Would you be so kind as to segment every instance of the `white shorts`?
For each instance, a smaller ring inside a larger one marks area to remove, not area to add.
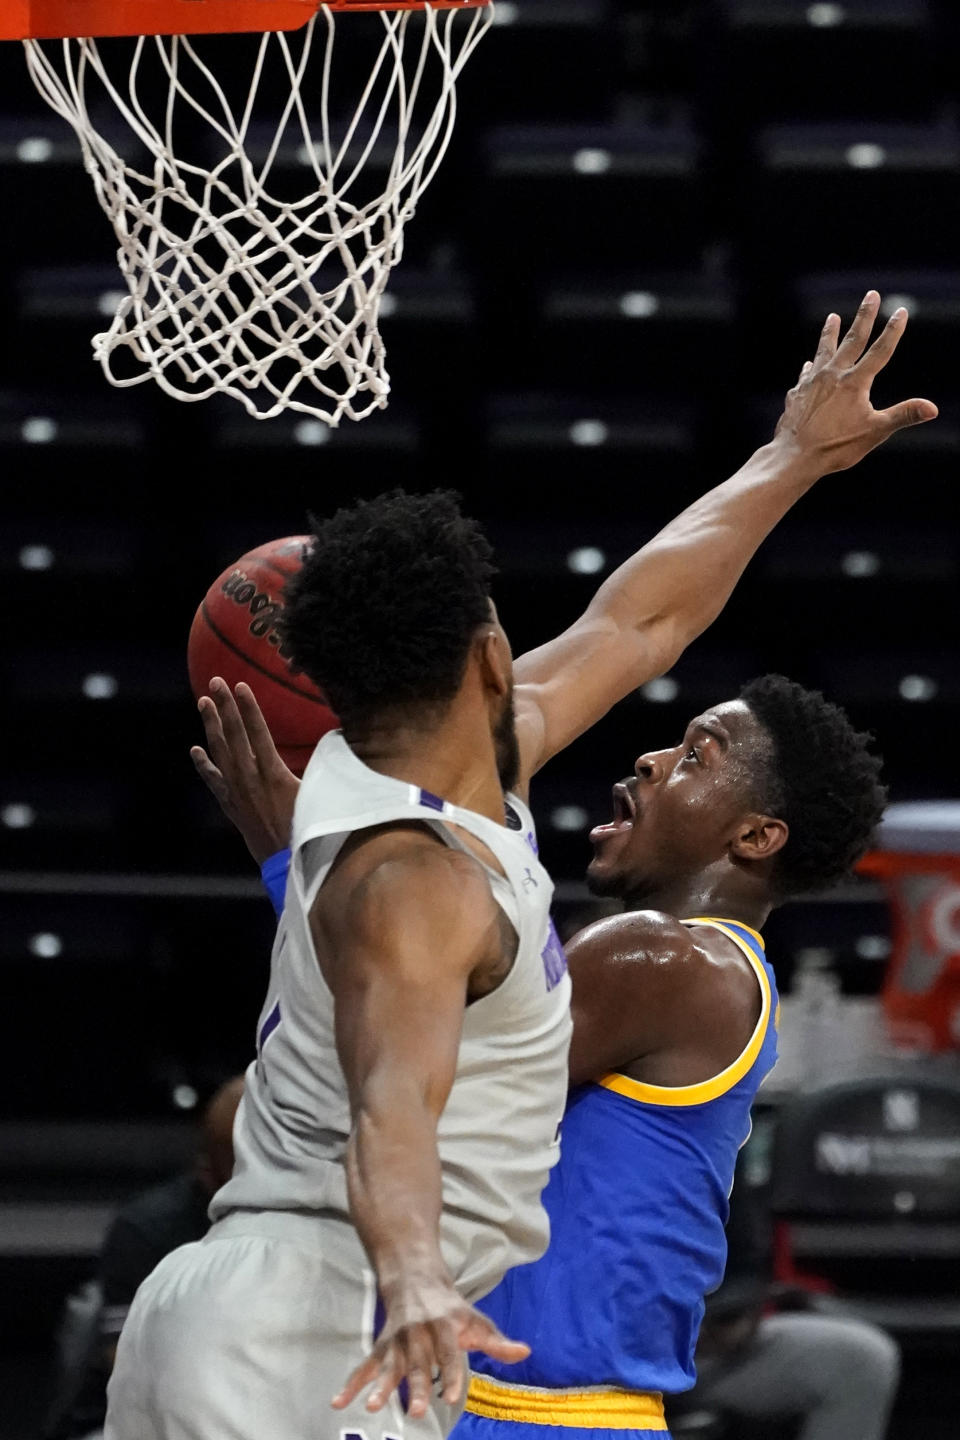
[[[460,1409],[435,1398],[425,1417],[410,1419],[396,1395],[377,1415],[366,1412],[364,1392],[346,1410],[334,1411],[329,1401],[372,1347],[377,1299],[375,1279],[355,1231],[341,1218],[298,1214],[236,1212],[216,1224],[202,1241],[182,1247],[165,1257],[139,1289],[123,1329],[109,1389],[105,1440],[355,1440],[443,1440],[459,1418]]]

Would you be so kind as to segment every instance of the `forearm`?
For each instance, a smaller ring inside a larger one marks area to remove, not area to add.
[[[757,451],[740,471],[689,507],[605,581],[582,618],[555,640],[520,657],[514,664],[518,733],[521,749],[521,782],[526,782],[543,764],[591,726],[624,696],[672,667],[688,645],[718,617],[759,544],[818,477],[808,452],[781,438]]]
[[[678,654],[719,615],[757,548],[798,499],[810,489],[818,477],[807,454],[786,442],[774,441],[757,451],[740,471],[692,504],[606,580],[586,613],[589,618],[613,622],[619,630],[646,630],[659,624],[670,628],[664,643]]]
[[[394,1090],[387,1104],[361,1103],[357,1110],[347,1153],[348,1194],[351,1216],[377,1276],[380,1293],[386,1298],[401,1279],[447,1276],[440,1249],[439,1230],[442,1202],[442,1184],[434,1118],[420,1098]]]

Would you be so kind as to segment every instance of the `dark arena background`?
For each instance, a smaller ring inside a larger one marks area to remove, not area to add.
[[[90,341],[118,284],[114,238],[95,201],[72,131],[36,97],[17,43],[0,47],[0,390],[3,748],[0,757],[0,953],[4,1020],[0,1088],[0,1438],[75,1434],[50,1415],[63,1374],[64,1302],[96,1274],[98,1247],[116,1205],[189,1161],[197,1112],[215,1087],[249,1062],[274,921],[249,857],[193,773],[187,750],[202,734],[186,677],[185,644],[193,612],[212,578],[250,546],[304,530],[306,514],[390,487],[454,486],[490,531],[501,565],[495,596],[517,654],[572,622],[604,575],[692,499],[733,471],[765,440],[829,309],[849,317],[867,287],[912,310],[909,334],[878,388],[878,404],[925,394],[942,407],[938,423],[904,435],[852,473],[824,479],[766,542],[721,618],[668,675],[648,685],[546,770],[533,793],[545,862],[557,881],[557,919],[570,930],[583,912],[587,829],[610,815],[609,787],[643,750],[677,742],[687,717],[768,669],[822,689],[878,737],[895,802],[949,800],[958,795],[958,539],[953,521],[960,443],[955,357],[960,336],[960,13],[950,0],[500,0],[496,23],[462,76],[456,139],[408,231],[383,315],[393,394],[387,411],[335,431],[297,414],[258,423],[229,401],[181,406],[149,385],[114,391],[90,359]],[[945,1171],[901,1168],[824,1205],[803,1190],[800,1149],[776,1137],[823,1085],[864,1084],[878,1071],[905,1114],[927,1083],[955,1106],[945,1134],[960,1135],[960,1068],[953,1043],[894,1045],[882,1015],[893,933],[886,891],[869,879],[788,907],[771,920],[766,939],[784,993],[783,1062],[764,1091],[744,1169],[793,1249],[778,1278],[881,1323],[901,1344],[904,1370],[891,1436],[955,1437],[960,1396],[960,1159],[942,1145]],[[711,1415],[676,1435],[778,1437]],[[945,947],[939,1004],[952,981]],[[349,65],[346,16],[339,59]]]

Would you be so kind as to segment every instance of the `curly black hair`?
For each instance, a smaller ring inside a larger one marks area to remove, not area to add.
[[[739,696],[769,735],[773,745],[759,781],[758,800],[764,809],[789,824],[789,839],[777,858],[774,882],[781,899],[826,886],[843,878],[867,849],[887,802],[887,791],[880,779],[883,760],[869,749],[873,736],[856,731],[845,712],[818,693],[778,675],[767,675],[747,683]]]
[[[494,572],[492,549],[478,524],[461,513],[459,497],[449,490],[414,496],[396,488],[369,501],[360,501],[324,520],[309,516],[313,538],[300,571],[287,582],[280,626],[284,648],[293,661],[323,692],[344,725],[363,723],[394,709],[419,711],[452,700],[462,678],[472,636],[490,614],[490,585]]]

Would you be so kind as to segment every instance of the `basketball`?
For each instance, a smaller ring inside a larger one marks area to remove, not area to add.
[[[286,579],[298,571],[309,536],[294,536],[271,541],[244,554],[212,583],[196,612],[188,639],[188,669],[191,688],[197,698],[208,692],[210,678],[219,675],[232,687],[242,679],[252,688],[281,756],[293,772],[301,775],[319,738],[339,723],[320,692],[305,675],[294,670],[280,640],[276,622],[284,606],[283,589]]]

